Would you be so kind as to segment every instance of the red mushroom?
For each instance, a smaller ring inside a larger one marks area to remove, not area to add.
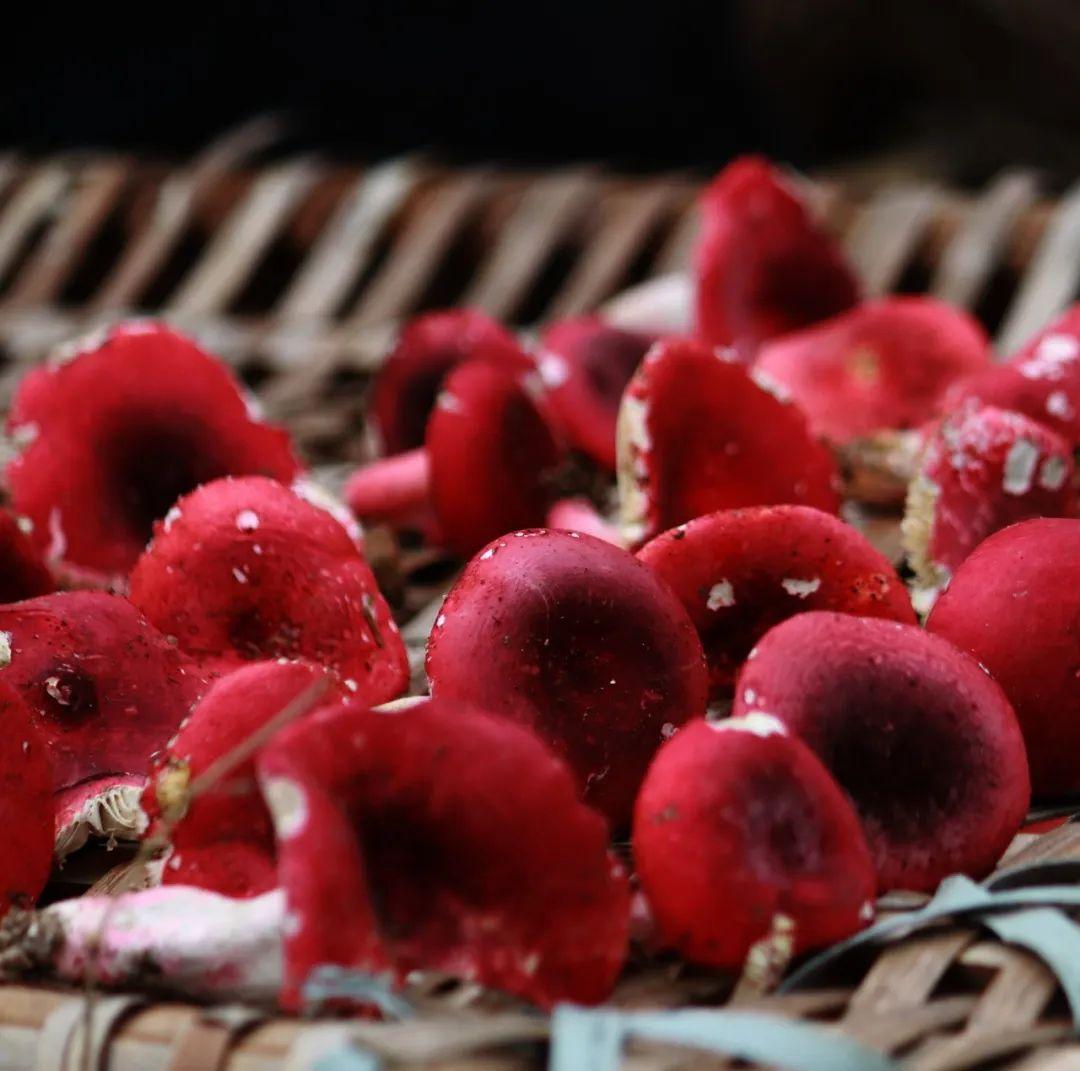
[[[98,592],[72,592],[55,594],[0,607],[0,638],[4,656],[3,679],[19,692],[29,707],[52,766],[52,786],[55,794],[57,854],[61,857],[83,844],[89,835],[133,837],[140,831],[142,816],[138,801],[151,755],[166,743],[204,687],[201,677],[126,599]]]
[[[300,470],[286,434],[253,418],[239,387],[225,366],[187,339],[161,324],[131,323],[120,326],[53,359],[24,378],[13,398],[8,431],[24,449],[6,468],[13,506],[33,521],[35,538],[51,559],[110,577],[126,574],[144,548],[154,524],[179,497],[202,483],[229,474],[260,474],[289,482]]]
[[[775,395],[765,381],[757,381],[740,365],[702,345],[688,341],[668,340],[655,345],[625,392],[619,416],[619,487],[623,534],[629,544],[637,546],[665,530],[696,517],[722,509],[784,503],[803,504],[834,513],[839,508],[838,474],[828,450],[811,436],[800,409]]]
[[[970,654],[982,664],[1001,685],[1016,710],[1026,744],[1034,792],[1043,796],[1080,791],[1080,528],[1080,519],[1033,519],[1002,529],[980,544],[958,568],[950,584],[934,606],[926,628]]]
[[[625,875],[607,851],[607,829],[603,819],[578,802],[571,774],[529,731],[459,703],[432,698],[390,713],[347,705],[318,711],[280,733],[258,757],[259,779],[276,827],[280,877],[291,922],[286,934],[286,1003],[295,1006],[304,980],[315,966],[331,963],[377,971],[389,969],[400,979],[419,968],[442,970],[549,1006],[557,1001],[596,1002],[608,996],[626,955],[629,924],[629,893]]]
[[[167,841],[170,851],[163,872],[163,884],[192,885],[236,897],[253,897],[277,886],[272,822],[256,783],[254,753],[268,730],[284,728],[283,714],[291,719],[307,713],[319,699],[328,682],[326,671],[309,663],[281,661],[255,663],[231,673],[214,683],[165,749],[154,758],[149,783],[143,795],[143,808],[151,821],[144,838]]]
[[[742,718],[689,723],[661,748],[650,767],[635,805],[633,847],[637,872],[653,914],[660,939],[692,962],[738,972],[754,944],[767,936],[777,915],[792,921],[795,953],[827,945],[851,935],[874,917],[875,870],[855,812],[822,763],[775,718],[759,712]]]
[[[586,454],[602,467],[614,471],[616,464],[616,420],[623,391],[649,348],[658,339],[658,335],[621,329],[597,317],[582,317],[556,322],[542,334],[536,354],[538,369],[547,389],[551,412],[572,446]]]
[[[684,721],[705,711],[707,677],[702,650],[692,624],[676,597],[650,570],[620,548],[579,533],[539,529],[517,531],[500,538],[472,559],[447,597],[430,636],[426,663],[433,696],[466,701],[529,726],[564,759],[576,774],[586,800],[609,817],[616,829],[628,824],[636,791],[656,747]]]
[[[720,512],[700,517],[656,537],[637,553],[676,593],[698,631],[708,658],[713,698],[730,696],[736,673],[755,643],[775,624],[795,614],[813,610],[830,610],[915,624],[915,617],[906,589],[885,557],[854,529],[833,516],[803,506],[775,506]]]
[[[551,479],[564,456],[547,418],[538,377],[488,362],[470,362],[455,370],[447,379],[427,426],[425,448],[368,465],[352,475],[345,490],[346,499],[359,517],[390,521],[416,515],[429,500],[436,518],[440,541],[458,556],[467,557],[490,539],[513,528],[542,523],[552,495]]]
[[[39,550],[27,533],[27,529],[32,529],[32,524],[4,510],[0,512],[0,604],[18,601],[53,592],[56,588],[56,583]]]
[[[1059,435],[1025,416],[990,407],[974,408],[968,405],[943,421],[931,433],[909,490],[903,528],[905,546],[915,575],[917,601],[927,610],[955,571],[977,545],[994,532],[1016,522],[1040,516],[1075,516],[1078,507],[1072,447]]]
[[[959,872],[978,878],[992,869],[1024,819],[1031,791],[1020,727],[1003,691],[977,663],[939,638],[907,624],[814,611],[791,618],[766,633],[737,679],[734,716],[765,712],[776,716],[817,754],[850,797],[861,820],[877,872],[879,888],[933,891],[945,876]]]
[[[396,626],[358,545],[332,515],[272,480],[250,477],[211,482],[181,499],[162,523],[131,575],[131,599],[161,631],[175,638],[181,649],[212,673],[223,673],[252,661],[274,658],[305,659],[331,668],[357,697],[368,702],[381,702],[401,694],[408,682],[407,656]]]
[[[403,328],[396,345],[378,374],[373,388],[370,418],[383,453],[394,455],[423,445],[426,424],[445,377],[464,361],[480,360],[518,371],[528,371],[533,365],[512,335],[502,326],[476,309],[459,309],[427,313],[411,320]]]
[[[714,179],[701,197],[701,227],[694,262],[697,285],[696,311],[698,336],[711,345],[735,345],[743,357],[750,357],[762,341],[840,313],[856,304],[859,287],[837,244],[813,222],[799,193],[762,158],[745,157],[732,162]]]

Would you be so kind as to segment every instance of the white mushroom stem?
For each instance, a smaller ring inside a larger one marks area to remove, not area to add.
[[[63,901],[36,912],[10,912],[0,929],[0,975],[7,977],[43,970],[64,981],[120,985],[151,986],[190,996],[261,1001],[275,1001],[283,979],[284,892],[278,889],[244,901],[185,886],[168,886],[111,897],[86,897]]]

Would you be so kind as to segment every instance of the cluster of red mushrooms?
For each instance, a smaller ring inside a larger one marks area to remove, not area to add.
[[[417,971],[441,971],[539,1004],[603,1001],[614,989],[631,947],[734,973],[783,920],[796,954],[843,939],[871,921],[879,892],[934,889],[947,874],[986,875],[1023,824],[1031,799],[1080,791],[1080,533],[1074,453],[1080,440],[1080,308],[1067,313],[1012,357],[995,362],[982,329],[966,314],[924,297],[860,300],[860,284],[789,179],[761,159],[734,161],[704,192],[694,272],[696,312],[684,331],[589,316],[555,324],[527,343],[476,310],[429,313],[406,325],[372,388],[369,419],[381,456],[348,479],[344,508],[315,491],[286,434],[261,421],[224,365],[163,324],[126,323],[59,353],[20,383],[9,417],[8,511],[0,517],[0,807],[6,820],[0,885],[8,958],[71,978],[171,981],[190,992],[267,991],[295,1010],[313,969],[330,963],[405,981]],[[433,623],[425,663],[431,694],[410,697],[407,651],[366,558],[359,522],[419,536],[465,563]],[[27,913],[56,863],[91,838],[141,839],[159,886],[115,898],[85,897]],[[867,509],[902,507],[905,561],[890,560],[855,524]]]

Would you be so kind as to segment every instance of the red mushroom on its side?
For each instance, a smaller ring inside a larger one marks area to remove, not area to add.
[[[915,595],[921,609],[928,609],[963,561],[990,534],[1011,524],[1038,516],[1075,516],[1078,506],[1072,449],[1060,435],[1023,415],[990,407],[975,408],[967,405],[932,429],[909,490],[902,530],[909,561],[915,574]]]
[[[131,574],[131,599],[149,619],[211,674],[221,674],[253,661],[282,657],[306,659],[329,667],[360,700],[379,703],[401,694],[408,681],[407,656],[397,628],[358,545],[332,515],[275,481],[249,477],[211,482],[178,501]]]
[[[296,1007],[303,982],[312,969],[328,962],[375,971],[390,970],[401,980],[413,969],[439,970],[511,992],[543,1006],[566,1000],[593,1004],[609,995],[626,955],[629,924],[629,894],[625,874],[608,853],[605,821],[579,802],[570,772],[529,731],[459,703],[434,698],[391,712],[344,706],[318,711],[279,734],[258,758],[259,779],[276,827],[280,877],[291,921],[285,940],[286,1004]]]
[[[542,529],[509,532],[472,559],[447,597],[428,641],[427,668],[433,696],[471,702],[530,727],[566,761],[577,776],[585,800],[606,814],[617,829],[628,823],[636,790],[654,751],[681,723],[704,712],[708,680],[702,650],[692,624],[676,597],[650,570],[625,551],[585,535]]]
[[[727,356],[690,341],[668,340],[655,344],[626,390],[620,410],[618,432],[620,508],[624,538],[635,547],[663,531],[701,515],[724,509],[785,503],[808,505],[834,514],[839,506],[839,477],[830,452],[809,433],[804,415],[796,406],[782,399]]]
[[[975,657],[995,677],[1011,700],[1024,735],[1035,794],[1044,796],[1080,791],[1080,529],[1080,519],[1033,519],[1003,529],[982,542],[961,564],[930,615],[926,628]]]
[[[700,199],[701,225],[695,256],[697,333],[709,345],[734,345],[746,360],[763,341],[840,313],[856,304],[859,286],[838,245],[813,222],[799,193],[764,159],[746,156],[731,163],[711,182]]]
[[[693,721],[662,747],[650,766],[636,803],[633,834],[635,864],[661,939],[694,963],[739,971],[753,945],[769,934],[774,919],[781,915],[793,924],[793,952],[821,947],[851,935],[874,917],[875,870],[855,812],[821,762],[776,719],[762,712],[716,722]]]
[[[677,593],[699,633],[709,663],[713,698],[730,696],[735,676],[753,646],[772,626],[795,614],[813,610],[830,610],[915,624],[915,617],[906,589],[888,561],[856,530],[833,516],[805,506],[774,506],[719,512],[694,519],[651,540],[637,554]]]
[[[526,374],[488,362],[470,362],[455,370],[445,382],[427,426],[424,448],[367,465],[352,475],[344,492],[349,505],[360,518],[391,521],[417,514],[428,501],[433,508],[441,542],[454,553],[465,558],[494,537],[513,528],[543,523],[552,494],[551,478],[565,456],[562,447],[551,429],[535,372]]]
[[[978,878],[991,870],[1021,825],[1030,799],[1029,775],[1020,728],[1003,691],[978,664],[943,640],[910,625],[833,613],[813,612],[792,617],[767,633],[744,666],[737,683],[734,716],[765,712],[775,716],[816,753],[851,799],[860,818],[883,891],[897,888],[932,891],[945,876],[959,872]]]
[[[146,545],[154,522],[164,516],[177,497],[210,480],[229,474],[258,474],[289,482],[300,470],[285,432],[253,419],[239,387],[225,366],[186,338],[159,324],[130,322],[69,349],[28,374],[18,386],[9,417],[9,434],[24,448],[6,468],[13,506],[33,522],[35,539],[49,559],[107,579],[125,575]]]

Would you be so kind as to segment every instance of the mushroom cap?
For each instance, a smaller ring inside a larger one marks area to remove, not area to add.
[[[962,563],[929,615],[927,629],[972,655],[995,677],[1011,700],[1025,738],[1034,793],[1039,796],[1076,792],[1080,787],[1080,575],[1080,519],[1032,519],[1003,529],[982,542]]]
[[[916,624],[907,590],[886,558],[859,532],[832,515],[805,506],[773,506],[719,512],[700,517],[654,538],[637,553],[677,595],[698,631],[708,660],[713,698],[730,696],[737,671],[757,641],[774,625],[798,613],[814,610],[829,610]]]
[[[175,638],[181,649],[212,673],[223,673],[250,662],[277,657],[306,659],[332,669],[363,701],[382,702],[402,693],[408,681],[407,658],[397,628],[358,545],[331,514],[273,480],[250,477],[215,481],[182,498],[155,531],[156,535],[131,574],[131,599],[161,631]]]
[[[9,434],[25,448],[6,468],[12,505],[33,522],[35,540],[50,558],[112,576],[126,574],[144,548],[154,524],[180,495],[207,481],[230,474],[259,474],[288,482],[300,471],[286,432],[253,419],[240,388],[226,367],[185,337],[160,324],[135,322],[121,325],[58,356],[27,374],[17,388],[9,419]]]
[[[1030,786],[1024,747],[1016,717],[1000,687],[977,663],[940,638],[903,623],[813,611],[788,619],[765,635],[738,677],[733,716],[765,711],[777,717],[818,755],[851,799],[859,815],[883,891],[897,888],[933,891],[944,877],[957,872],[978,878],[991,870],[1021,825],[1029,802]]]
[[[38,548],[23,527],[24,521],[8,510],[0,510],[0,604],[14,602],[54,592],[57,585]]]
[[[1038,516],[1075,516],[1078,508],[1072,448],[1063,437],[1021,414],[988,407],[964,406],[931,430],[916,475],[909,488],[903,528],[904,540],[922,601],[931,602],[946,585],[956,569],[985,537],[1011,524]]]
[[[372,392],[370,418],[384,454],[394,454],[423,445],[426,425],[445,377],[459,364],[472,360],[480,360],[522,371],[533,365],[514,337],[501,325],[480,311],[472,308],[431,312],[415,317],[404,326],[393,349],[377,375]]]
[[[456,369],[446,379],[427,426],[425,439],[430,468],[431,496],[443,544],[459,556],[466,558],[493,538],[512,529],[542,524],[552,497],[552,479],[565,454],[549,423],[538,376],[488,362],[471,362]]]
[[[1,671],[3,680],[23,697],[49,757],[60,827],[57,831],[61,845],[70,850],[85,840],[87,829],[67,830],[68,820],[83,819],[94,827],[93,802],[116,793],[109,806],[126,811],[131,827],[112,831],[136,834],[138,792],[153,753],[165,745],[205,686],[204,680],[135,607],[122,597],[96,592],[62,592],[0,607],[0,633],[10,651],[10,660]]]
[[[987,334],[971,315],[931,298],[904,296],[864,303],[831,319],[764,344],[754,366],[782,386],[804,410],[813,431],[839,446],[875,434],[919,427],[938,412],[946,390],[962,377],[991,367]]]
[[[620,410],[618,432],[620,512],[626,542],[636,546],[672,527],[716,510],[785,503],[800,504],[835,513],[839,507],[839,476],[830,451],[813,437],[799,408],[775,395],[766,381],[757,381],[727,354],[687,340],[664,340],[653,347],[626,390]]]
[[[7,684],[0,681],[0,716],[5,730],[0,735],[0,816],[4,831],[0,860],[0,916],[13,906],[25,909],[33,905],[48,880],[53,860],[54,828],[53,778],[46,745],[35,727],[31,713],[18,693]]]
[[[277,829],[280,880],[293,924],[286,936],[286,1003],[296,1005],[299,988],[312,968],[329,962],[376,971],[390,968],[399,979],[416,969],[440,970],[522,996],[545,1007],[562,1000],[591,1003],[608,996],[626,955],[629,925],[629,893],[626,876],[607,851],[607,828],[603,819],[578,801],[574,781],[566,767],[527,730],[457,702],[431,698],[388,712],[347,705],[322,709],[281,732],[258,757],[259,780]]]
[[[649,569],[624,550],[584,534],[536,528],[506,534],[473,558],[447,596],[429,639],[426,666],[433,696],[470,702],[532,728],[574,770],[584,798],[620,828],[628,825],[636,792],[655,749],[680,724],[704,711],[707,695],[707,676],[703,654],[694,627],[676,597]]]
[[[813,221],[799,192],[763,158],[743,157],[726,166],[705,190],[700,199],[700,229],[695,254],[697,336],[710,345],[736,346],[743,358],[749,358],[763,341],[840,313],[856,304],[860,287],[838,244]]]
[[[581,451],[604,468],[614,471],[616,464],[616,420],[623,391],[649,348],[660,337],[655,334],[623,329],[594,316],[584,316],[556,322],[541,335],[536,355],[537,366],[546,388],[550,409],[571,446]]]
[[[292,703],[327,677],[324,668],[303,662],[281,660],[252,663],[215,681],[165,748],[153,760],[142,806],[150,821],[146,837],[167,838],[172,850],[162,874],[162,883],[197,886],[234,897],[253,897],[277,886],[272,822],[256,781],[254,752],[245,754],[262,733]],[[190,790],[194,782],[231,755],[246,754],[193,798]]]
[[[755,942],[767,937],[776,916],[791,919],[796,953],[827,945],[851,935],[872,918],[876,873],[854,809],[817,757],[771,716],[758,712],[745,718],[690,722],[660,749],[649,769],[635,805],[633,848],[637,871],[662,941],[696,963],[738,972]]]

